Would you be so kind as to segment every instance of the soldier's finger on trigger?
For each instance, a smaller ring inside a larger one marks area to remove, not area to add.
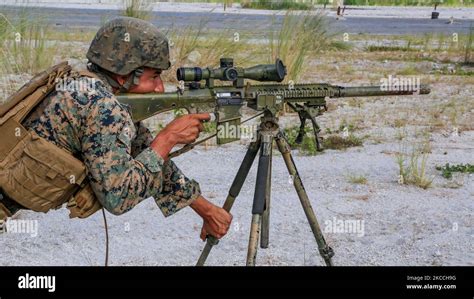
[[[209,120],[210,118],[210,114],[208,113],[197,113],[199,114],[194,114],[194,116],[197,120],[202,121]]]

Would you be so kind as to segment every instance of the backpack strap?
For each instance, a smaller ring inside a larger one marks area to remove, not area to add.
[[[35,76],[18,91],[9,97],[4,105],[0,105],[0,126],[13,116],[18,122],[22,122],[25,117],[44,99],[47,94],[51,92],[56,84],[58,79],[62,77],[71,71],[71,67],[65,61],[42,72]]]

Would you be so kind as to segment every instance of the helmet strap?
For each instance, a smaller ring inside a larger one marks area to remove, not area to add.
[[[139,68],[135,70],[134,70],[127,79],[125,83],[120,87],[120,92],[125,92],[129,90],[132,85],[139,85],[139,81],[141,76],[143,75],[144,69],[145,68]]]
[[[142,76],[145,68],[139,68],[133,71],[124,83],[124,84],[120,85],[117,80],[112,77],[113,73],[110,72],[93,63],[89,63],[87,67],[89,71],[101,74],[113,88],[117,89],[121,92],[127,92],[132,85],[138,85],[140,76]]]

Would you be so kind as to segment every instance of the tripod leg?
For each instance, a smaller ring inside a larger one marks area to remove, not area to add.
[[[322,148],[319,135],[320,130],[319,126],[316,121],[314,117],[312,115],[311,120],[315,137],[315,139],[316,147],[317,151],[322,151]]]
[[[270,143],[269,158],[269,163],[268,167],[269,167],[267,178],[267,186],[265,196],[265,206],[261,221],[262,221],[261,237],[260,244],[260,248],[268,248],[269,241],[270,215],[270,209],[271,189],[272,157],[273,139]]]
[[[243,185],[253,163],[259,149],[260,145],[260,141],[258,140],[251,143],[241,164],[232,184],[227,197],[223,206],[223,207],[228,213],[233,205],[236,198],[240,192]],[[212,236],[208,236],[206,244],[197,262],[196,266],[203,266],[213,246],[218,243],[218,239]]]
[[[315,238],[318,245],[319,251],[325,262],[327,266],[332,266],[331,258],[334,254],[332,248],[328,246],[325,240],[313,210],[307,194],[305,190],[302,182],[297,170],[293,159],[291,155],[291,150],[289,145],[281,134],[276,139],[278,147],[284,159],[286,165],[290,174],[293,178],[293,183],[311,228]]]
[[[268,177],[269,173],[269,167],[271,148],[271,143],[273,142],[273,138],[271,134],[262,134],[262,141],[260,147],[260,155],[258,165],[252,213],[252,219],[249,242],[247,258],[247,266],[254,266],[256,258],[259,237],[261,226],[261,218],[265,208],[265,204],[269,181]]]
[[[252,217],[251,227],[250,234],[248,252],[246,265],[249,266],[255,266],[256,257],[259,238],[261,226],[261,215],[257,214],[253,214]]]

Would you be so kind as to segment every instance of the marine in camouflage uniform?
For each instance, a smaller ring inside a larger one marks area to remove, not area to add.
[[[165,36],[149,23],[138,19],[122,17],[107,22],[100,28],[91,44],[87,56],[90,62],[89,69],[98,76],[98,80],[84,76],[72,75],[64,79],[51,94],[49,94],[24,122],[25,127],[30,128],[43,138],[68,151],[85,163],[88,173],[88,179],[97,198],[106,209],[114,214],[121,214],[128,211],[146,198],[153,197],[164,215],[168,216],[189,205],[201,194],[198,183],[185,177],[173,161],[166,161],[150,147],[153,138],[149,130],[142,123],[133,123],[128,107],[118,102],[114,95],[114,90],[125,91],[138,82],[144,67],[162,70],[170,67],[168,42]],[[125,83],[121,85],[113,78],[117,75],[130,75]]]
[[[26,127],[33,129],[37,134],[58,146],[67,150],[85,163],[88,171],[88,178],[97,197],[104,207],[113,214],[121,214],[129,210],[148,197],[154,197],[157,204],[166,217],[187,206],[201,194],[198,183],[185,177],[173,161],[165,161],[149,147],[153,138],[149,130],[141,123],[134,124],[127,107],[118,102],[106,80],[96,80],[86,77],[78,78],[68,78],[63,82],[63,86],[87,86],[94,82],[92,89],[85,88],[70,90],[55,90],[40,104],[24,123]],[[71,80],[78,80],[79,84]]]

